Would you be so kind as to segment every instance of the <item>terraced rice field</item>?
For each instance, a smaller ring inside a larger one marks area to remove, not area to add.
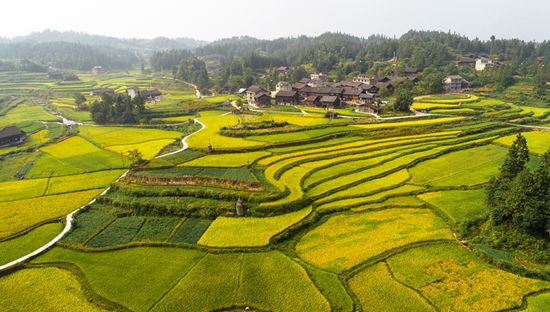
[[[221,217],[216,219],[210,226],[198,242],[199,245],[203,245],[211,247],[259,247],[268,245],[271,238],[285,229],[299,222],[311,212],[311,208],[300,211],[276,217],[258,218],[249,218],[245,220],[240,220],[236,218],[227,218]]]
[[[441,244],[413,249],[392,257],[387,260],[396,280],[418,291],[434,304],[439,310],[459,310],[472,309],[478,311],[493,311],[521,306],[523,294],[550,287],[549,283],[521,277],[491,267],[475,257],[464,248],[455,244]]]
[[[355,214],[345,214],[332,217],[303,237],[296,246],[296,250],[299,256],[311,264],[336,272],[351,268],[370,258],[393,249],[417,242],[446,239],[452,239],[452,234],[443,221],[434,215],[431,211],[423,209],[391,209],[383,211],[359,213]]]
[[[153,311],[233,311],[249,309],[255,311],[493,311],[519,308],[525,299],[529,311],[546,311],[550,282],[522,277],[495,267],[473,253],[483,247],[458,241],[457,228],[464,223],[483,219],[488,210],[484,203],[484,184],[499,171],[516,128],[507,116],[544,118],[545,111],[472,95],[440,95],[418,98],[413,108],[451,116],[413,117],[377,122],[348,108],[337,111],[359,119],[327,119],[319,109],[303,108],[309,114],[301,114],[296,108],[278,107],[264,113],[231,114],[219,103],[236,97],[222,96],[198,100],[190,88],[178,82],[135,72],[98,76],[82,73],[80,83],[51,83],[42,75],[21,75],[22,83],[1,84],[8,78],[0,74],[0,88],[50,90],[50,106],[72,119],[90,123],[88,113],[73,111],[73,93],[89,94],[90,89],[108,87],[123,93],[130,85],[145,88],[153,84],[167,94],[160,103],[147,105],[155,123],[149,127],[131,127],[84,125],[70,131],[65,127],[31,122],[57,120],[41,106],[24,102],[0,118],[0,124],[22,123],[32,134],[24,146],[0,151],[10,155],[0,160],[0,265],[33,251],[60,232],[66,215],[95,198],[96,202],[78,213],[71,231],[55,247],[28,262],[26,266],[0,275],[0,310],[102,311],[107,310]],[[152,160],[167,146],[163,153],[178,149],[183,129],[190,118],[197,118],[207,126],[186,140],[191,149],[167,157]],[[533,155],[531,165],[538,162],[549,145],[544,132],[524,132]],[[221,128],[270,121],[286,121],[288,126],[257,130],[239,129],[227,137]],[[120,181],[112,183],[129,168],[128,151],[138,149],[148,162]],[[237,202],[241,203],[245,216],[238,216]],[[160,130],[174,125],[179,124],[176,131]],[[98,197],[108,186],[113,186],[105,195]]]

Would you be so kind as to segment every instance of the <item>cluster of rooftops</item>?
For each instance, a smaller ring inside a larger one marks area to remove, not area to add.
[[[379,108],[374,104],[381,90],[387,90],[392,93],[396,84],[409,80],[413,83],[418,82],[417,71],[410,70],[403,76],[385,76],[381,77],[374,75],[358,75],[353,80],[349,80],[337,82],[328,82],[323,74],[317,74],[311,75],[311,78],[305,78],[296,83],[292,84],[287,82],[278,82],[275,92],[270,92],[258,85],[254,85],[240,91],[241,93],[246,95],[246,99],[249,105],[257,107],[263,107],[271,105],[273,101],[278,104],[304,104],[310,106],[314,106],[328,108],[336,108],[346,104],[357,106],[361,111],[377,113]]]

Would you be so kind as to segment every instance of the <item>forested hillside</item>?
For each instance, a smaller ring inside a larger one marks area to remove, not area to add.
[[[115,70],[129,69],[139,62],[139,58],[129,50],[125,50],[108,47],[93,47],[76,43],[60,42],[37,43],[27,42],[15,43],[0,44],[0,59],[14,60],[27,59],[45,65],[49,65],[56,68],[64,69],[89,70],[96,65]]]

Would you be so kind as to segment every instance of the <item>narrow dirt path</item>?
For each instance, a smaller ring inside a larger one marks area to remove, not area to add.
[[[43,246],[31,253],[10,262],[6,264],[0,266],[0,272],[14,267],[43,253],[52,247],[58,242],[67,234],[71,231],[73,224],[74,220],[74,216],[79,212],[90,205],[96,202],[97,198],[105,195],[110,189],[108,186],[102,193],[85,205],[75,210],[66,216],[66,224],[62,232],[49,242]],[[206,125],[197,119],[194,120],[202,126],[202,128],[191,134],[182,139],[183,146],[180,150],[170,153],[159,156],[156,158],[160,158],[182,152],[189,148],[187,141],[188,138],[205,129]],[[126,177],[129,172],[129,169],[115,181],[116,182],[125,177]]]
[[[165,154],[155,157],[155,159],[163,158],[169,156],[179,153],[183,152],[189,148],[187,141],[190,137],[198,133],[206,128],[206,125],[202,122],[196,118],[195,117],[194,122],[200,124],[202,128],[193,133],[187,136],[182,139],[182,148],[176,151]]]

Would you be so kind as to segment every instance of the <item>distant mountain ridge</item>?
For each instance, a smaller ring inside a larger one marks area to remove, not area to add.
[[[96,35],[71,31],[65,31],[45,30],[40,32],[34,32],[28,35],[24,36],[15,37],[11,39],[0,38],[0,43],[15,43],[28,41],[37,43],[60,42],[67,42],[93,46],[102,46],[113,47],[121,49],[127,49],[136,51],[149,52],[161,50],[176,49],[180,49],[193,50],[209,43],[205,41],[189,38],[175,38],[157,37],[152,39],[126,38],[118,38],[110,36]]]

